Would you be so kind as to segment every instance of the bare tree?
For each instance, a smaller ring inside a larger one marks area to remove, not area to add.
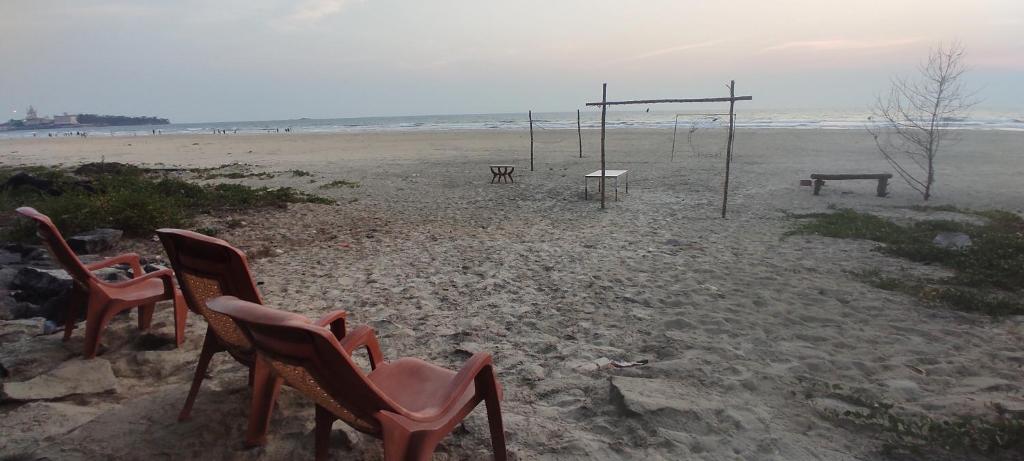
[[[940,45],[930,51],[927,61],[918,66],[920,74],[917,80],[894,77],[888,94],[877,99],[870,122],[867,129],[873,136],[880,152],[909,186],[920,193],[926,201],[931,197],[935,177],[934,164],[936,156],[943,142],[951,140],[953,135],[948,128],[951,121],[960,120],[967,109],[977,103],[972,92],[967,91],[961,79],[967,69],[964,63],[965,50],[961,43],[955,42],[947,46]]]

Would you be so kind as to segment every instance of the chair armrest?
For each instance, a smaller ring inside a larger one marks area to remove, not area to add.
[[[131,268],[133,278],[141,277],[144,273],[140,261],[139,255],[134,253],[127,253],[110,258],[97,262],[85,265],[87,270],[92,271],[120,264],[129,264]]]
[[[478,352],[468,359],[453,379],[446,392],[448,396],[444,404],[438,410],[427,413],[419,413],[411,412],[406,416],[416,420],[430,420],[447,413],[458,403],[461,396],[472,386],[479,386],[479,379],[483,379],[487,374],[491,383],[496,387],[495,391],[500,398],[501,392],[493,373],[492,357],[489,353]]]
[[[345,351],[350,354],[355,350],[361,347],[365,347],[369,356],[371,364],[371,369],[376,369],[380,363],[382,363],[384,359],[373,329],[366,325],[362,325],[349,332],[344,338],[340,340],[340,344]]]
[[[166,268],[149,273],[126,281],[114,283],[106,283],[106,285],[116,288],[129,288],[155,278],[163,278],[165,287],[168,293],[173,293],[174,287],[174,272],[170,269]]]
[[[316,325],[329,328],[335,337],[339,341],[346,336],[346,324],[347,312],[343,310],[337,310],[324,315],[314,322]]]

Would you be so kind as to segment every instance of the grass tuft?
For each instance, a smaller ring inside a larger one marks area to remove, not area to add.
[[[989,459],[1018,459],[1024,449],[1024,419],[1006,410],[997,404],[990,405],[995,415],[990,416],[974,415],[958,415],[948,418],[938,418],[925,414],[911,413],[892,404],[853,390],[845,390],[841,384],[818,383],[806,392],[806,397],[823,396],[850,404],[853,409],[840,412],[828,412],[827,416],[837,421],[849,423],[876,432],[882,441],[882,449],[887,455],[917,459],[954,459],[973,458],[980,454]]]
[[[360,187],[360,183],[353,181],[341,180],[337,180],[321,185],[320,187],[321,189],[344,188],[356,188]]]
[[[333,204],[331,200],[288,188],[249,187],[237,184],[200,185],[129,165],[107,163],[100,167],[79,167],[77,176],[65,169],[36,167],[0,169],[0,183],[19,171],[26,171],[54,182],[63,193],[55,196],[41,193],[35,189],[20,187],[0,191],[0,207],[8,211],[20,206],[31,206],[50,216],[61,231],[67,235],[102,227],[121,228],[128,236],[146,236],[161,227],[186,227],[197,214],[268,207],[285,207],[289,203],[306,202],[310,203]],[[31,240],[34,233],[31,225],[22,219],[9,223],[0,220],[0,226],[6,225],[6,237],[15,240]],[[84,181],[88,183],[89,189],[74,186]]]

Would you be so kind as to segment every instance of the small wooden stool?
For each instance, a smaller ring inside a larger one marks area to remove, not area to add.
[[[490,170],[493,176],[491,181],[492,185],[496,180],[499,184],[504,177],[506,183],[510,182],[514,183],[513,174],[515,167],[512,165],[490,165]]]

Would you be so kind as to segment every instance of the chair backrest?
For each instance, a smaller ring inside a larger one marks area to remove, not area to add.
[[[262,304],[262,299],[250,272],[245,254],[224,241],[186,230],[174,229],[157,229],[157,234],[162,242],[190,310],[204,317],[214,332],[225,345],[238,351],[249,351],[252,345],[232,319],[207,308],[207,300],[227,294],[251,302]]]
[[[37,228],[37,235],[48,248],[55,259],[81,287],[86,288],[90,279],[94,278],[93,274],[88,271],[66,242],[50,218],[31,207],[22,207],[15,209],[18,213],[35,221]]]
[[[380,389],[367,379],[365,374],[344,350],[329,329],[312,323],[306,317],[225,296],[210,301],[209,307],[234,319],[250,340],[256,350],[288,384],[314,400],[319,405],[330,410],[344,421],[358,430],[372,434],[380,432],[380,426],[374,415],[381,410],[395,411],[397,405],[383,394]]]

